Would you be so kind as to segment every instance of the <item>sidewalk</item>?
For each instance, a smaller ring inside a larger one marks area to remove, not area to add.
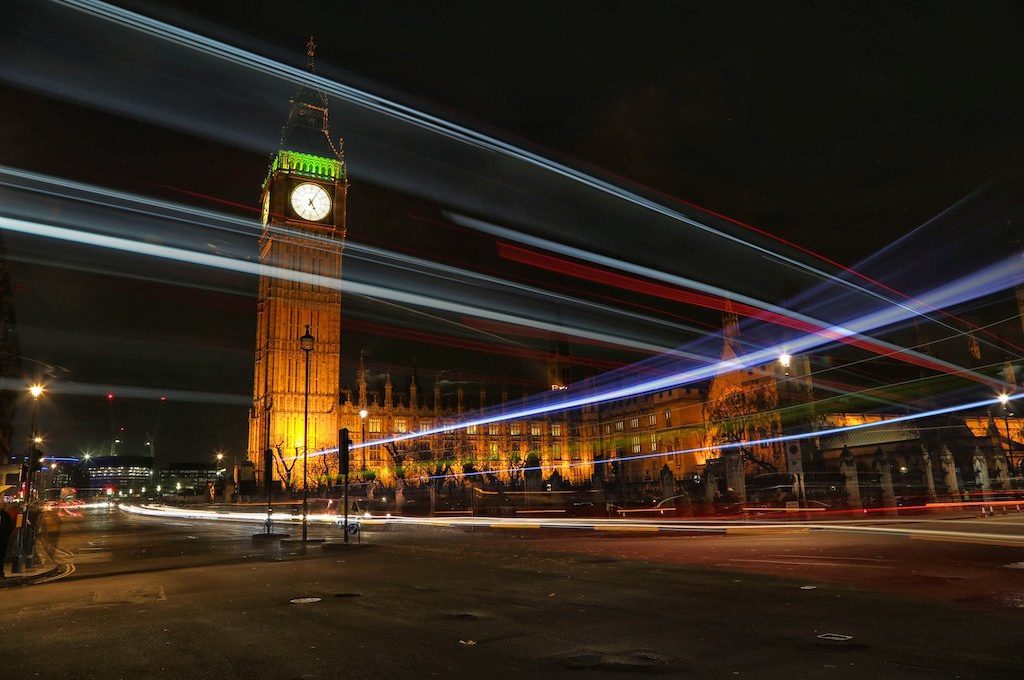
[[[5,566],[4,574],[6,578],[0,579],[0,589],[2,589],[31,584],[37,581],[54,575],[58,573],[63,566],[59,563],[53,562],[35,567],[13,575],[9,571],[10,567],[9,562]]]
[[[44,543],[37,539],[35,562],[37,566],[15,574],[11,573],[10,557],[2,565],[5,578],[0,579],[0,589],[32,584],[38,581],[55,575],[60,572],[64,565],[51,559]]]

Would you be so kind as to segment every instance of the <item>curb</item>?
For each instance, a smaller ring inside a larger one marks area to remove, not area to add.
[[[47,571],[27,576],[8,576],[4,579],[0,579],[0,589],[4,589],[28,585],[31,585],[36,582],[56,575],[61,570],[62,565],[58,563],[53,563]]]

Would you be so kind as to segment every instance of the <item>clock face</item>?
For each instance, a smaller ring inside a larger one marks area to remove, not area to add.
[[[290,201],[292,208],[299,217],[311,221],[319,221],[323,219],[330,213],[332,204],[330,196],[319,184],[305,183],[297,186],[292,190]]]
[[[270,200],[269,191],[264,194],[261,217],[261,221],[264,226],[268,225],[269,217],[269,208]]]

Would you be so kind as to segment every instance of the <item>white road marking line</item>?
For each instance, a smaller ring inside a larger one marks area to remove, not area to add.
[[[784,555],[769,555],[766,557],[773,557],[820,560],[846,560],[869,561],[879,562],[884,561],[893,561],[888,558],[868,557],[827,556],[800,555],[790,554],[786,554]]]
[[[788,560],[775,560],[763,559],[741,558],[730,558],[729,562],[758,563],[813,567],[823,566],[844,567],[879,569],[892,569],[895,567],[878,565],[855,564],[835,562],[808,562]]]

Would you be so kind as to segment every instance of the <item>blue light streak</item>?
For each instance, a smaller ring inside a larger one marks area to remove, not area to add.
[[[879,421],[825,429],[817,431],[778,436],[739,442],[725,443],[666,452],[657,452],[616,457],[590,461],[571,462],[566,467],[583,467],[590,465],[601,465],[713,451],[721,451],[828,436],[864,429],[906,422],[996,405],[1001,403],[999,398],[990,398],[913,414],[884,419]],[[560,469],[565,465],[546,465],[476,471],[467,473],[436,475],[429,475],[427,479],[443,479],[455,476],[477,476],[522,471],[542,471]],[[1024,398],[1024,392],[1008,396],[1010,401]]]

